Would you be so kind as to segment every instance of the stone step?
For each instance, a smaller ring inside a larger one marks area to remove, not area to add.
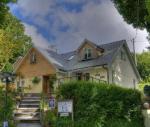
[[[21,103],[40,103],[40,100],[37,100],[35,99],[36,100],[32,99],[34,100],[28,99],[30,100],[24,99],[26,100],[21,100]]]
[[[33,106],[38,105],[39,107],[40,103],[38,102],[32,102],[34,103],[28,102],[22,102],[18,105],[20,106],[21,105],[28,105],[26,106],[30,105],[28,106],[33,105]]]
[[[19,108],[37,108],[41,105],[39,104],[21,104],[20,103]]]
[[[40,114],[29,115],[25,114],[18,114],[20,115],[15,115],[14,118],[17,119],[15,118],[19,119],[19,118],[23,120],[28,120],[26,119],[31,120],[33,119],[34,121],[36,117],[36,120],[39,120],[40,118]]]
[[[37,96],[35,97],[40,97],[42,95],[38,93],[24,93],[24,96],[32,97]]]
[[[15,114],[13,115],[18,116],[35,116],[40,115],[40,112],[15,112]]]
[[[39,107],[32,107],[28,108],[24,107],[20,107],[22,108],[17,108],[16,111],[29,112],[35,112],[40,110]]]
[[[36,96],[34,97],[29,97],[25,96],[21,99],[26,100],[40,100],[41,98]]]
[[[14,117],[14,120],[19,121],[40,121],[40,117],[38,116],[32,117],[34,116],[20,116],[18,117]]]

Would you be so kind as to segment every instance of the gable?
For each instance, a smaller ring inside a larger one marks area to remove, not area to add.
[[[17,74],[20,74],[24,76],[25,77],[39,76],[44,75],[54,74],[56,71],[55,67],[37,50],[34,48],[32,48],[27,54],[21,62],[16,71]],[[34,63],[31,62],[31,54],[32,54],[34,53],[36,58],[36,62]]]
[[[90,56],[92,57],[90,59],[96,58],[101,55],[102,55],[103,51],[104,50],[100,48],[96,48],[98,47],[94,44],[86,40],[85,40],[83,44],[80,44],[82,45],[78,48],[77,52],[78,56],[78,60],[85,60],[85,55],[87,50],[90,50],[91,54]]]
[[[119,82],[123,82],[129,85],[129,81],[131,83],[132,81],[132,84],[134,80],[138,82],[136,82],[137,84],[140,80],[140,76],[134,62],[129,49],[128,48],[127,44],[125,42],[124,45],[120,48],[115,56],[115,59],[114,57],[111,67],[112,65],[112,71],[114,71],[116,76],[116,78],[118,82],[119,84]]]

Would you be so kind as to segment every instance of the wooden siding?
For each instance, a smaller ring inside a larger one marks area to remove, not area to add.
[[[39,52],[34,48],[29,52],[29,53],[22,62],[22,63],[18,69],[17,69],[16,73],[17,73],[23,76],[24,77],[28,77],[39,76],[46,75],[55,74],[56,72],[56,70],[52,64]],[[30,64],[30,56],[32,52],[35,52],[36,54],[36,58],[37,62],[34,64]]]
[[[96,50],[93,46],[88,43],[86,43],[79,49],[78,54],[78,59],[79,61],[84,59],[84,53],[85,55],[84,49],[86,48],[90,48],[92,51],[92,58],[95,58],[99,56],[100,54],[101,56],[101,52]]]

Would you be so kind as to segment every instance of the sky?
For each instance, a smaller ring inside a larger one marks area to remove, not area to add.
[[[132,39],[136,37],[135,41],[136,43],[136,52],[142,52],[149,44],[146,38],[148,34],[146,30],[136,30],[130,25],[125,22],[122,17],[118,12],[113,3],[109,0],[18,0],[18,4],[10,4],[10,10],[17,18],[21,20],[25,27],[25,33],[31,37],[34,44],[35,45],[42,48],[53,47],[55,46],[60,53],[68,52],[77,49],[82,42],[85,38],[92,41],[97,44],[102,44],[120,40],[126,40],[132,52],[133,47],[131,41]]]

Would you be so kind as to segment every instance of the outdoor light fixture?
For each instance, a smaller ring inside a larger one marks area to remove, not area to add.
[[[3,83],[5,83],[5,108],[6,110],[7,109],[7,95],[8,85],[14,81],[16,76],[14,73],[6,72],[1,72],[0,74],[0,78]],[[8,127],[8,122],[6,112],[6,111],[5,109],[4,118],[5,121],[3,123],[3,127]]]

